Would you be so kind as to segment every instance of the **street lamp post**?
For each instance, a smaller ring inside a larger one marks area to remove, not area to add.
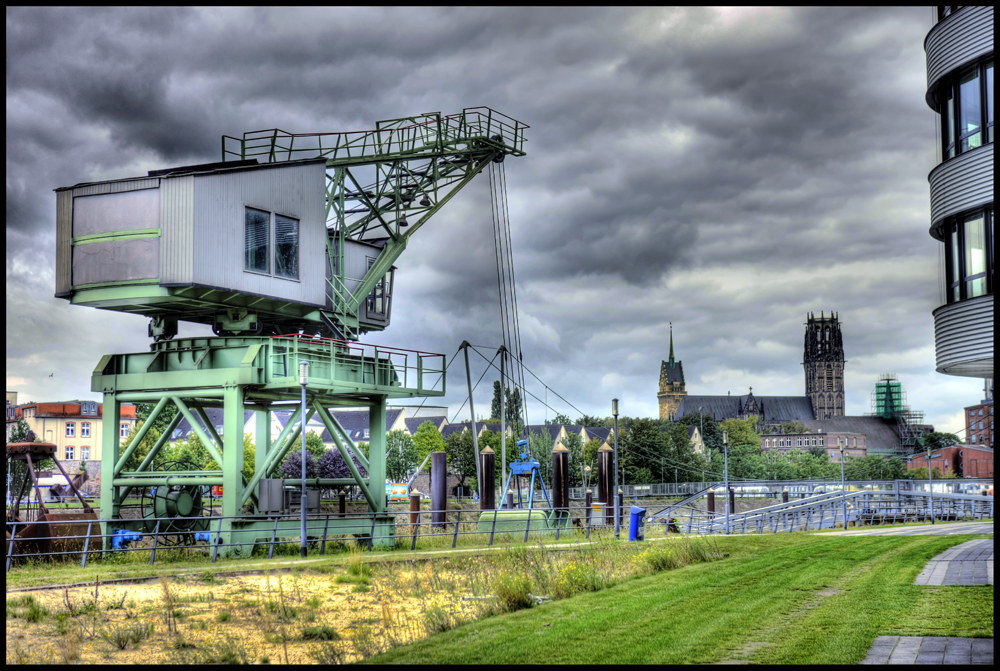
[[[935,518],[933,504],[933,480],[931,456],[932,450],[928,449],[927,452],[928,474],[929,484],[930,489],[929,494],[929,503],[931,519],[931,523],[935,524]]]
[[[589,478],[591,471],[591,467],[589,466],[582,467],[583,482],[585,490],[589,488]]]
[[[619,487],[618,454],[618,446],[619,442],[618,435],[618,411],[619,413],[618,398],[612,399],[612,412],[614,419],[615,444],[614,451],[615,491],[611,494],[614,498],[615,532],[616,539],[620,534],[620,521],[619,498],[617,494]]]
[[[730,531],[730,503],[728,477],[728,431],[723,431],[722,435],[724,450],[724,475],[725,517],[725,533],[728,535]]]
[[[309,361],[299,361],[299,374],[301,389],[301,399],[302,403],[301,420],[301,495],[300,503],[301,507],[301,536],[300,549],[301,557],[306,557],[307,551],[307,501],[306,478],[306,422],[307,418],[306,405],[306,392],[308,380]]]
[[[846,501],[846,484],[844,462],[844,457],[845,439],[842,437],[838,437],[838,445],[840,452],[841,460],[842,482],[842,505],[844,524],[844,530],[848,528]]]

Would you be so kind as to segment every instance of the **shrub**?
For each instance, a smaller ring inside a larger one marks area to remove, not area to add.
[[[652,572],[658,572],[675,568],[681,564],[678,554],[674,548],[660,545],[651,547],[643,552],[639,556],[640,560],[644,562]]]
[[[583,592],[598,591],[602,586],[602,582],[597,575],[593,567],[571,560],[561,567],[555,580],[554,593],[555,598],[567,598]]]
[[[364,659],[384,651],[386,647],[385,639],[375,633],[375,631],[369,625],[360,625],[351,630],[349,634],[350,640],[354,648],[355,652],[360,658]]]
[[[532,600],[530,595],[531,587],[531,582],[527,577],[522,575],[501,573],[495,580],[494,584],[497,600],[497,605],[502,612],[511,612],[532,606]]]
[[[36,602],[32,596],[27,595],[20,600],[25,609],[20,616],[28,622],[36,623],[41,621],[44,617],[48,615],[49,611]]]
[[[106,641],[119,650],[124,650],[130,646],[137,647],[139,643],[147,638],[152,634],[153,626],[136,622],[131,624],[113,624],[104,629],[100,632],[100,636]]]
[[[324,625],[322,626],[304,628],[300,637],[304,640],[327,641],[338,641],[342,639],[334,627]]]
[[[218,613],[215,618],[216,622],[222,623],[232,621],[232,616],[230,612],[225,610]]]
[[[454,612],[450,612],[440,605],[432,604],[424,610],[424,626],[428,635],[446,632],[458,626],[463,623],[463,618]]]
[[[327,644],[313,647],[308,650],[308,656],[318,664],[321,665],[344,664],[344,654],[337,644],[331,643]]]

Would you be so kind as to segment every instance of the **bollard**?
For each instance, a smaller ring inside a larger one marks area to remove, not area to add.
[[[613,468],[611,463],[613,452],[609,446],[605,445],[599,449],[597,454],[598,482],[597,500],[605,504],[612,503],[611,493],[613,490],[613,480]]]
[[[803,492],[804,493],[800,493],[800,499],[804,499],[806,498],[806,494]]]
[[[514,508],[513,496],[513,492],[508,491],[506,501],[506,509],[510,510]]]
[[[586,509],[585,514],[586,524],[588,531],[591,523],[591,519],[593,503],[593,496],[592,491],[588,488],[585,495],[585,503]]]
[[[784,503],[788,503],[789,501],[789,494],[787,490],[783,490],[785,491],[782,491],[782,502]]]
[[[421,509],[421,494],[418,490],[414,490],[410,496],[410,524],[415,526],[418,522],[420,509]]]
[[[338,514],[341,518],[346,516],[346,492],[343,490],[341,490],[338,495]]]
[[[481,493],[480,504],[480,510],[492,510],[496,508],[495,473],[495,452],[489,447],[485,447],[480,454],[481,462],[481,471],[483,480],[480,484]]]
[[[730,515],[735,514],[735,491],[732,487],[729,490],[729,511]]]
[[[568,516],[568,509],[570,504],[569,495],[569,450],[560,443],[553,451],[552,455],[553,499],[552,506],[557,511],[557,526],[562,526],[562,519]]]
[[[431,488],[432,526],[443,528],[448,524],[446,518],[447,500],[447,458],[445,452],[432,452],[431,457]]]
[[[714,515],[716,511],[715,504],[715,495],[714,491],[709,491],[707,494],[707,511],[710,515]]]

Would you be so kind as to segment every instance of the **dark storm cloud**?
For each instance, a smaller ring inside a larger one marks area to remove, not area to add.
[[[8,384],[59,397],[84,394],[91,358],[112,347],[144,347],[144,325],[139,318],[94,314],[52,299],[54,186],[140,174],[151,168],[219,159],[219,135],[275,126],[294,132],[363,129],[377,119],[485,104],[530,124],[526,157],[506,164],[526,361],[589,411],[603,412],[604,398],[617,393],[632,401],[635,413],[653,413],[657,369],[665,350],[667,322],[675,322],[692,393],[734,387],[752,373],[775,393],[801,393],[801,323],[807,310],[837,309],[848,323],[849,371],[858,371],[854,404],[865,401],[871,371],[881,364],[933,380],[929,312],[937,302],[937,245],[926,235],[928,171],[933,164],[932,114],[923,103],[923,37],[929,26],[923,9],[714,9],[267,9],[237,10],[7,9],[7,299]],[[414,239],[399,263],[393,328],[375,340],[450,353],[462,339],[498,344],[497,286],[485,174],[457,197]],[[35,378],[38,357],[64,365],[74,389],[46,387]]]

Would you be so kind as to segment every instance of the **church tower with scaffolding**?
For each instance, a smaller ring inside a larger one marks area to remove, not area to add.
[[[845,362],[841,327],[838,316],[833,313],[827,318],[821,311],[821,318],[816,318],[812,312],[807,317],[804,347],[805,391],[810,401],[816,420],[845,416],[844,366]]]
[[[670,341],[669,360],[661,362],[661,369],[659,381],[659,390],[657,395],[659,406],[659,419],[673,419],[681,403],[682,398],[687,395],[685,384],[682,362],[675,360],[672,332],[672,323],[670,329]]]

